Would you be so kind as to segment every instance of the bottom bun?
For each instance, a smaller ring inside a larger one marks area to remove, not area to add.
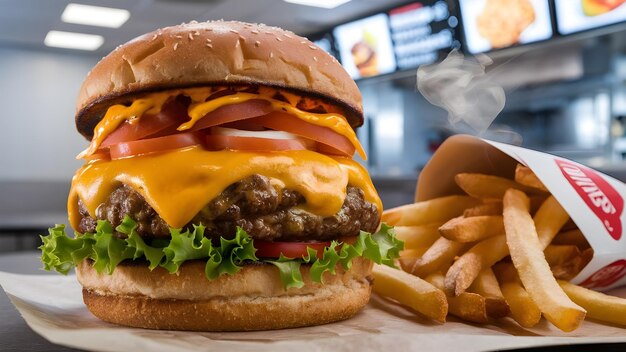
[[[372,262],[358,257],[349,271],[337,266],[336,275],[324,273],[324,284],[314,283],[309,280],[309,266],[303,265],[301,269],[305,284],[302,288],[284,289],[277,268],[270,264],[245,265],[242,270],[234,275],[224,275],[214,280],[207,280],[204,273],[204,262],[194,261],[185,263],[176,274],[171,274],[159,267],[152,272],[144,265],[131,264],[118,266],[112,275],[98,274],[88,261],[82,262],[77,269],[77,276],[83,287],[83,298],[86,305],[93,314],[104,321],[127,326],[154,329],[205,331],[242,331],[279,329],[323,324],[350,318],[365,306],[370,299]]]

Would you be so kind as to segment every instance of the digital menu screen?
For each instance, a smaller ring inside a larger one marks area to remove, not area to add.
[[[477,53],[550,39],[553,35],[549,4],[548,0],[459,0],[465,38],[466,49],[471,53]],[[580,0],[563,0],[569,4]]]
[[[559,33],[565,35],[586,30],[597,28],[626,21],[626,0],[556,0],[555,5],[558,29]]]
[[[370,17],[338,26],[333,31],[342,64],[346,70],[354,79],[388,73],[395,71],[396,67],[396,63],[389,28],[389,19],[386,14],[382,13]]]
[[[421,1],[391,10],[389,14],[390,27],[398,68],[403,69],[414,68],[423,64],[430,64],[438,61],[441,55],[447,53],[454,47],[458,45],[454,35],[454,28],[458,23],[458,19],[450,14],[447,1]]]
[[[325,33],[325,34],[312,38],[313,43],[328,53],[336,57],[336,53],[334,47],[332,35],[331,33]]]

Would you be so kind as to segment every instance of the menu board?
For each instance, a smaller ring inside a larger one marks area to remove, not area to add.
[[[394,9],[389,12],[390,29],[398,68],[403,69],[414,68],[423,64],[429,64],[437,61],[442,53],[447,53],[450,49],[458,44],[454,37],[454,28],[458,23],[458,18],[450,16],[448,5],[446,1],[418,2]]]
[[[339,52],[342,64],[346,70],[354,79],[388,73],[395,71],[396,65],[389,28],[389,20],[386,14],[383,13],[338,26],[333,31],[336,42]]]
[[[602,27],[613,24],[626,21],[626,0],[556,0],[555,5],[558,29],[559,33],[565,35],[586,30]]]
[[[471,53],[477,53],[550,39],[553,35],[549,4],[548,0],[459,0],[467,51]],[[569,4],[581,0],[563,0]]]

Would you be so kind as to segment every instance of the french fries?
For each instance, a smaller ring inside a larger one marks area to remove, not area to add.
[[[477,216],[466,218],[461,216],[461,217],[454,218],[439,227],[439,233],[444,237],[452,241],[462,242],[465,243],[477,241],[500,234],[504,232],[504,227],[501,215],[493,215],[491,216]]]
[[[587,316],[590,318],[610,323],[622,325],[626,325],[626,299],[612,296],[588,289],[563,281],[559,281],[559,285],[574,302],[587,310]]]
[[[502,318],[508,316],[510,312],[510,308],[504,297],[495,275],[491,268],[486,268],[480,272],[476,279],[469,288],[469,291],[479,294],[485,298],[486,302],[486,310],[489,317],[496,319]]]
[[[441,237],[425,252],[421,259],[417,261],[411,271],[415,276],[424,277],[429,273],[433,272],[440,269],[445,266],[449,266],[456,255],[464,249],[468,245],[462,243],[451,241],[443,237]]]
[[[443,294],[448,314],[476,323],[484,323],[509,316],[521,326],[527,328],[537,325],[543,316],[562,331],[571,331],[579,327],[586,314],[590,318],[615,324],[626,325],[626,299],[612,297],[571,284],[567,282],[577,276],[593,258],[593,250],[588,241],[556,199],[528,167],[517,165],[514,180],[496,176],[471,173],[463,173],[455,175],[455,182],[468,196],[447,196],[387,210],[382,219],[397,227],[398,236],[408,244],[398,260],[403,270],[428,282]],[[382,293],[393,298],[398,292]],[[431,299],[428,304],[444,304]]]
[[[452,296],[447,296],[448,308],[449,313],[462,319],[476,323],[488,323],[488,318],[486,298],[479,294],[466,292],[456,297]],[[434,273],[425,278],[429,282],[434,286],[443,289],[443,282],[444,278],[441,273]]]
[[[529,328],[538,324],[541,318],[541,312],[522,285],[517,273],[512,264],[503,262],[496,265],[494,269],[500,284],[503,295],[510,308],[512,318],[522,327]]]
[[[529,199],[523,192],[513,189],[508,189],[505,193],[503,200],[503,216],[506,236],[511,258],[523,284],[531,298],[537,305],[548,321],[560,329],[567,332],[575,330],[581,323],[587,311],[570,300],[557,283],[544,256],[542,244],[539,239],[535,225],[529,211]]]
[[[403,206],[384,211],[382,217],[382,221],[397,226],[417,226],[440,222],[444,222],[463,213],[465,209],[478,205],[480,201],[474,198],[466,196],[449,196]]]
[[[470,196],[480,199],[486,199],[501,200],[507,189],[513,188],[532,194],[540,194],[545,192],[542,190],[526,186],[505,178],[490,175],[467,173],[460,173],[455,176],[455,180],[458,186]]]
[[[430,224],[415,226],[398,226],[394,227],[397,238],[404,242],[404,248],[408,249],[412,249],[431,246],[440,236],[438,230],[442,223],[432,223]]]
[[[545,186],[533,172],[528,167],[518,164],[515,171],[515,181],[520,184],[538,189],[543,191],[548,192],[548,190]]]
[[[375,264],[373,270],[374,280],[373,290],[379,294],[393,299],[411,308],[429,318],[442,323],[445,321],[448,311],[448,304],[445,295],[442,291],[431,284],[417,277],[396,269],[383,265]]]

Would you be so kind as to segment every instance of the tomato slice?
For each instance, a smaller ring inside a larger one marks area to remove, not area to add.
[[[152,136],[170,127],[174,127],[172,132],[176,132],[175,128],[178,124],[183,123],[188,116],[186,106],[181,99],[172,99],[166,103],[158,114],[154,115],[146,115],[141,117],[137,123],[133,123],[125,122],[102,141],[101,147],[107,147],[118,143],[132,141]]]
[[[257,250],[256,253],[256,257],[279,258],[281,254],[289,258],[300,258],[308,255],[307,248],[311,248],[317,252],[318,259],[322,257],[324,249],[330,246],[332,242],[273,242],[258,240],[254,240],[254,246]]]
[[[304,150],[309,149],[304,141],[297,139],[273,139],[253,137],[247,137],[223,135],[207,135],[206,138],[207,148],[210,150],[222,150],[227,149],[245,151],[274,151],[297,150]]]
[[[187,131],[195,131],[215,126],[265,115],[271,112],[273,108],[270,102],[262,99],[253,99],[242,103],[225,105],[207,114],[199,120],[189,129]]]
[[[265,127],[276,130],[289,132],[303,137],[308,138],[335,149],[340,155],[352,156],[355,151],[354,145],[345,137],[335,132],[329,128],[315,125],[307,122],[289,114],[281,112],[273,112],[266,115],[252,119],[252,122],[257,123]]]
[[[201,144],[201,138],[195,133],[182,133],[178,134],[170,135],[167,136],[120,143],[110,146],[110,154],[112,159],[116,159],[133,156],[182,148]]]

